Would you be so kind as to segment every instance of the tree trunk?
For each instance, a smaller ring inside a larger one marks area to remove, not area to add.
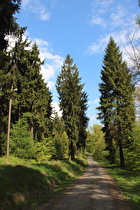
[[[125,167],[124,157],[123,148],[122,150],[122,145],[120,145],[120,167],[123,168]]]
[[[11,111],[12,103],[12,99],[13,85],[11,85],[10,96],[9,104],[8,115],[8,124],[7,135],[6,150],[6,157],[9,157],[9,148],[10,134],[11,119]]]
[[[75,158],[75,153],[74,148],[73,141],[71,140],[69,148],[69,154],[70,160],[74,160]]]
[[[34,131],[33,126],[32,124],[30,129],[31,133],[31,139],[33,142]]]

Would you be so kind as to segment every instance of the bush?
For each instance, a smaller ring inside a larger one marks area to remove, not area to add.
[[[22,117],[17,123],[12,126],[10,138],[10,155],[14,155],[15,157],[24,158],[31,158],[33,156],[34,150],[34,143],[31,136],[31,132],[30,132],[28,123],[26,117]]]

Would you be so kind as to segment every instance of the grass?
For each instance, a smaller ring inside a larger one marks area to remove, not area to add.
[[[104,166],[112,176],[113,177],[115,181],[118,185],[128,201],[134,210],[139,210],[140,208],[140,174],[132,171],[127,171],[129,170],[122,169],[114,165],[109,165],[108,163],[104,162],[100,162],[100,164]]]
[[[85,160],[81,160],[69,161],[65,160],[59,161],[50,161],[43,163],[38,163],[27,161],[12,157],[8,158],[0,158],[0,210],[18,210],[37,209],[37,207],[47,202],[51,199],[57,194],[71,184],[77,177],[81,175],[86,168],[87,164]]]

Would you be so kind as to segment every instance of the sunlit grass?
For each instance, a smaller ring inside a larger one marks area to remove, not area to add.
[[[112,175],[115,181],[119,186],[121,190],[125,196],[128,201],[131,205],[133,209],[138,210],[140,209],[140,174],[132,171],[127,171],[129,170],[122,169],[116,166],[110,165],[108,163],[104,162],[100,162],[101,164],[102,165],[107,168],[108,172]]]
[[[12,157],[8,158],[0,158],[0,207],[7,210],[10,209],[18,210],[19,209],[23,210],[26,209],[35,209],[42,204],[47,202],[51,199],[57,194],[68,186],[86,169],[87,165],[84,160],[78,161],[80,160],[70,161],[66,160],[60,161],[47,161],[43,163],[35,163],[35,161],[27,161]]]

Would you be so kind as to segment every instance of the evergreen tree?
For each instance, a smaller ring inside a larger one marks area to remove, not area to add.
[[[61,72],[57,79],[56,86],[59,96],[60,104],[60,108],[62,111],[62,117],[64,121],[65,127],[69,140],[69,155],[71,159],[74,159],[76,148],[77,150],[77,144],[80,148],[81,143],[83,147],[85,144],[85,129],[87,125],[88,118],[86,118],[86,114],[85,114],[87,107],[87,97],[86,93],[83,92],[83,85],[79,82],[81,82],[81,78],[79,78],[79,74],[77,66],[73,63],[73,59],[71,59],[70,55],[67,55],[67,56],[63,64]],[[84,142],[82,142],[79,138],[83,135],[84,137]]]
[[[16,90],[17,94],[14,101],[13,102],[14,109],[13,110],[13,115],[16,121],[19,120],[20,116],[24,113],[29,113],[28,115],[28,119],[30,124],[30,128],[32,133],[32,138],[39,138],[46,133],[48,134],[47,128],[49,124],[48,120],[49,120],[51,113],[52,108],[51,107],[51,103],[52,99],[51,94],[43,79],[41,74],[40,72],[42,63],[39,57],[39,52],[38,48],[36,44],[33,45],[31,49],[30,44],[30,43],[27,39],[23,41],[22,35],[21,35],[13,50],[16,54],[18,74],[17,75]]]
[[[32,135],[32,140],[37,139],[41,140],[43,136],[44,137],[48,137],[51,128],[50,121],[51,112],[52,108],[51,107],[52,97],[50,92],[44,81],[40,72],[41,67],[42,63],[39,57],[39,51],[36,44],[31,47],[28,39],[23,40],[23,32],[21,29],[19,38],[18,38],[14,48],[9,52],[7,58],[9,58],[6,63],[5,67],[3,69],[1,78],[1,93],[0,97],[2,102],[0,107],[3,113],[1,123],[7,128],[7,119],[8,111],[7,113],[9,101],[13,102],[12,103],[12,109],[8,112],[11,113],[11,123],[13,124],[19,120],[25,112],[26,114]],[[3,135],[3,130],[1,130],[1,135]],[[3,145],[3,139],[0,145]]]
[[[34,153],[34,143],[31,139],[31,134],[29,130],[29,125],[27,121],[27,117],[23,115],[19,121],[13,125],[11,129],[10,144],[10,154],[14,155],[15,157],[24,158],[32,158]]]
[[[88,101],[88,97],[86,92],[85,91],[83,92],[82,93],[80,101],[80,107],[79,122],[80,122],[79,125],[79,129],[78,127],[79,133],[77,145],[77,149],[79,150],[79,153],[82,148],[84,150],[86,146],[87,132],[86,127],[87,129],[89,119],[86,114],[87,114],[86,112],[88,108],[87,101]]]
[[[105,57],[104,55],[103,65],[101,73],[101,79],[102,81],[99,85],[101,94],[100,101],[100,105],[97,109],[100,111],[99,115],[99,119],[101,119],[104,126],[103,130],[105,133],[105,138],[107,146],[107,150],[109,150],[109,155],[108,157],[111,163],[114,163],[115,159],[115,148],[114,141],[119,149],[120,159],[120,166],[123,167],[125,166],[124,157],[123,149],[129,147],[132,143],[132,132],[133,124],[135,119],[134,104],[133,96],[134,88],[131,81],[132,77],[127,67],[126,63],[122,61],[122,56],[116,44],[111,37],[110,40],[105,51]]]
[[[4,49],[6,49],[7,45],[7,41],[5,40],[5,36],[11,34],[16,33],[16,32],[19,27],[17,23],[16,24],[16,20],[13,15],[17,12],[19,12],[21,1],[22,0],[3,0],[1,1],[0,2],[0,51]]]

